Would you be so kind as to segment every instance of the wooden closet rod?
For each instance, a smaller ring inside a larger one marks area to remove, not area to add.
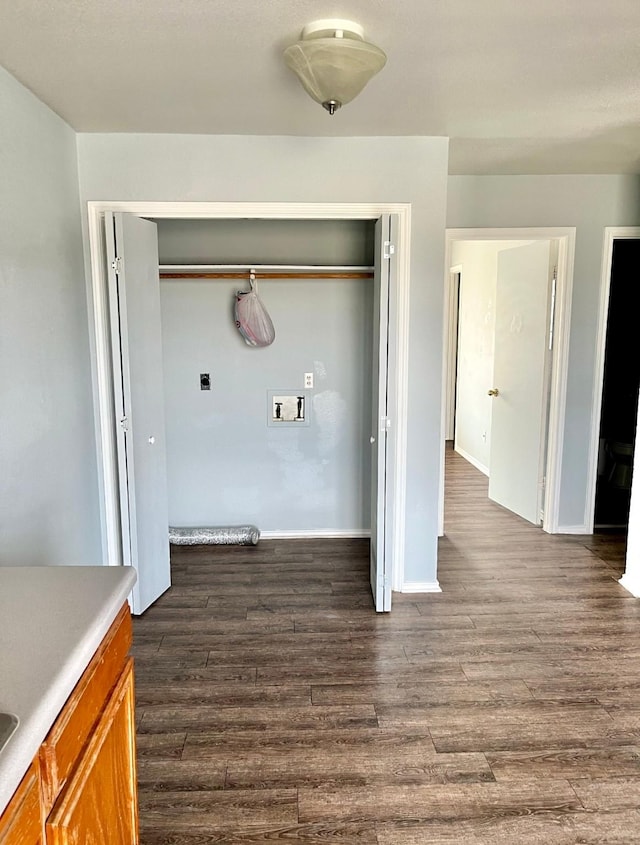
[[[263,272],[257,271],[252,275],[256,279],[354,279],[373,279],[373,272],[328,272],[312,271],[290,272]],[[193,272],[187,273],[160,271],[160,279],[226,279],[249,280],[249,272]]]
[[[159,264],[160,279],[229,279],[249,281],[251,273],[255,279],[372,279],[374,267],[359,265],[335,265],[257,264]]]

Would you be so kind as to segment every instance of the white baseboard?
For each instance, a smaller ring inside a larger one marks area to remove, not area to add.
[[[489,477],[489,468],[482,464],[475,458],[465,451],[459,447],[455,445],[455,451],[463,458],[486,476]]]
[[[628,575],[624,575],[619,579],[618,583],[623,587],[636,598],[640,598],[640,578],[638,577],[634,578]]]
[[[370,538],[371,534],[370,529],[349,529],[343,530],[321,529],[309,529],[305,530],[269,530],[261,531],[260,535],[262,539],[311,539]]]
[[[416,581],[404,582],[401,591],[403,593],[432,593],[443,592],[437,580],[429,582],[420,582]]]
[[[555,534],[559,534],[582,535],[591,534],[592,532],[588,530],[588,526],[585,524],[580,525],[572,525],[574,526],[559,525]]]

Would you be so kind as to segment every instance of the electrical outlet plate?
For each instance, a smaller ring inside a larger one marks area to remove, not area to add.
[[[311,373],[304,373],[304,385],[305,389],[312,389],[313,387],[314,375],[311,371]]]

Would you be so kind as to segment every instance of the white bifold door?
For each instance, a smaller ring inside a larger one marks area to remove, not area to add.
[[[390,441],[393,436],[393,421],[389,418],[390,374],[394,372],[394,362],[389,360],[394,345],[390,342],[390,309],[394,303],[393,290],[395,271],[395,251],[397,220],[396,215],[384,215],[376,222],[375,235],[374,300],[373,307],[372,426],[370,438],[371,448],[371,520],[370,581],[376,611],[381,612],[391,610],[392,526],[393,503],[392,499],[393,451],[390,447]]]
[[[133,595],[133,613],[141,613],[170,586],[166,465],[157,233],[155,224],[130,214],[109,213],[104,216],[109,276],[109,304],[111,327],[114,399],[123,557],[124,563],[136,567],[138,578]],[[376,224],[373,324],[373,363],[371,453],[371,533],[370,578],[376,612],[389,611],[391,607],[393,450],[390,445],[394,430],[389,414],[390,374],[394,372],[389,331],[395,270],[394,248],[397,217],[385,214]]]
[[[107,213],[104,218],[108,269],[114,401],[123,561],[137,570],[137,582],[132,593],[133,613],[140,614],[170,586],[170,576],[162,360],[158,246],[156,224],[129,214]]]
[[[550,294],[553,271],[551,264],[551,245],[549,241],[539,241],[527,245],[499,251],[498,258],[494,367],[491,432],[489,498],[534,524],[541,523],[545,449],[548,410],[550,351]]]

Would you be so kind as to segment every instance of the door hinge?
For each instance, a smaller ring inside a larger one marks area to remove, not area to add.
[[[118,275],[122,270],[122,261],[121,257],[116,257],[111,263],[111,269]]]
[[[384,416],[380,418],[380,433],[388,433],[391,427],[391,421],[389,417]]]
[[[120,426],[122,430],[122,431],[127,432],[129,431],[129,421],[127,416],[123,416],[120,420]]]
[[[542,503],[539,512],[539,524],[542,525],[544,521],[545,512],[544,507],[544,502],[546,490],[546,476],[543,476],[540,483],[540,499]]]
[[[389,241],[384,241],[383,250],[383,259],[389,259],[395,254],[396,250],[396,245]]]
[[[385,573],[380,573],[377,580],[378,589],[383,590],[391,588],[391,581],[390,576]]]

